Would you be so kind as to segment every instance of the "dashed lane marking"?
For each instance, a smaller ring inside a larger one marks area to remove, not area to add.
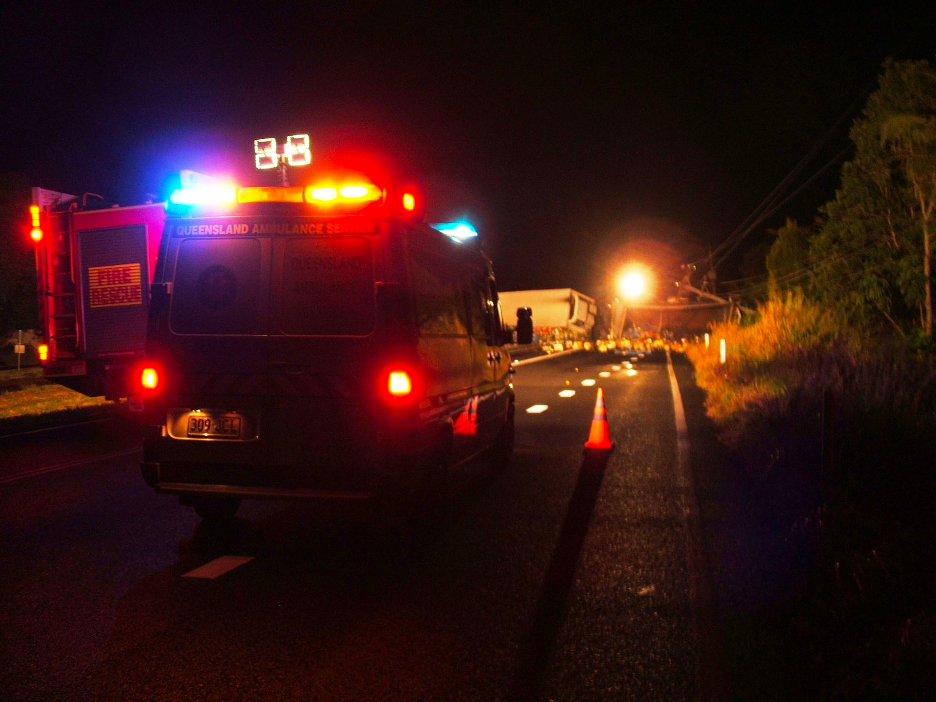
[[[563,390],[559,392],[559,396],[565,398],[569,398],[575,396],[576,392],[575,390],[567,389],[568,390]]]
[[[611,374],[609,371],[601,371],[603,372],[599,372],[599,377],[604,378],[609,378]]]
[[[531,406],[526,409],[526,413],[535,414],[539,414],[544,412],[548,409],[548,405],[537,404],[532,406]]]
[[[256,557],[252,556],[222,556],[199,567],[183,575],[182,577],[208,579],[215,579],[234,569],[251,561]]]
[[[590,387],[595,385],[596,381],[593,379],[584,379],[581,381],[581,385],[585,387]]]

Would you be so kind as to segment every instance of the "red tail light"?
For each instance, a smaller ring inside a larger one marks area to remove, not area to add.
[[[415,210],[416,206],[416,197],[411,193],[403,193],[402,200],[402,205],[405,210],[411,212]]]
[[[395,397],[403,397],[409,395],[412,391],[412,382],[408,373],[402,370],[396,370],[389,373],[388,377],[387,388],[390,394]]]
[[[147,391],[155,391],[160,387],[161,379],[159,372],[155,367],[146,367],[142,369],[139,379],[141,387]]]
[[[30,236],[34,242],[39,243],[43,237],[43,231],[41,227],[40,214],[40,207],[37,205],[31,205],[30,208],[31,225]]]

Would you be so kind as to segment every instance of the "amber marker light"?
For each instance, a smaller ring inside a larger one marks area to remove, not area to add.
[[[40,362],[45,363],[48,359],[48,353],[49,347],[45,344],[41,344],[37,347],[37,351],[38,357]]]
[[[412,392],[412,383],[408,374],[404,371],[393,371],[389,373],[387,387],[391,395],[395,397],[402,397],[408,395]]]
[[[415,196],[411,193],[404,193],[402,197],[402,205],[405,210],[410,211],[415,210],[416,204],[416,200]]]

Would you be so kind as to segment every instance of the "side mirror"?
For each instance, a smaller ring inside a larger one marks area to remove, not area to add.
[[[517,309],[517,344],[522,345],[531,344],[533,335],[532,312],[531,307],[522,307]]]

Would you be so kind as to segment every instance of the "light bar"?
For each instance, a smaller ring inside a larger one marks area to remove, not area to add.
[[[263,202],[292,202],[303,203],[303,188],[301,187],[242,187],[237,189],[237,201],[240,203]]]
[[[170,196],[169,201],[174,204],[195,206],[200,205],[219,205],[232,204],[237,201],[237,188],[232,186],[224,187],[212,187],[181,188],[174,190]]]
[[[305,201],[310,202],[326,203],[335,202],[349,202],[360,203],[380,200],[383,195],[382,191],[372,184],[366,183],[353,183],[340,186],[322,185],[308,186],[305,191]]]
[[[474,227],[469,223],[463,221],[461,222],[431,224],[430,226],[456,241],[460,242],[472,238],[477,237],[478,233]]]
[[[305,190],[305,200],[307,201],[330,202],[336,200],[338,196],[338,192],[336,188],[332,187],[310,187]]]

